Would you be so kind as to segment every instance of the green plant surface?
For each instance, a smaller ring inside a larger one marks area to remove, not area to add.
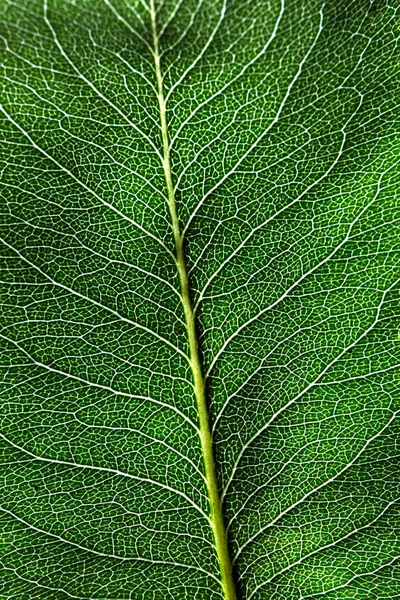
[[[399,338],[400,179],[399,58],[400,4],[389,0],[0,0],[0,293],[1,297],[0,430],[0,600],[391,600],[400,597]]]

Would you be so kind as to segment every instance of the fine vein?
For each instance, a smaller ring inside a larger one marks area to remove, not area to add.
[[[184,311],[190,352],[190,364],[192,372],[199,419],[199,432],[204,462],[206,481],[210,507],[209,520],[213,533],[220,570],[221,582],[225,600],[237,600],[225,528],[222,511],[222,504],[218,488],[212,445],[212,440],[205,391],[205,383],[200,360],[195,324],[195,319],[191,301],[188,276],[183,246],[183,238],[180,231],[172,174],[168,130],[166,112],[166,99],[164,93],[160,61],[160,57],[154,0],[150,0],[150,10],[159,105],[163,147],[163,156],[162,160],[168,195],[168,204],[171,217],[176,256],[176,263],[180,281],[182,302]]]

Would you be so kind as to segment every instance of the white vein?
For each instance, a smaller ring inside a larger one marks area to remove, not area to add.
[[[230,342],[248,326],[259,319],[262,315],[271,310],[286,298],[299,284],[333,258],[337,253],[351,238],[352,231],[361,218],[375,202],[379,196],[381,189],[382,180],[388,172],[398,166],[399,160],[381,173],[376,185],[377,189],[373,197],[362,209],[352,221],[348,229],[346,234],[341,241],[328,255],[306,272],[297,280],[293,284],[287,288],[284,293],[268,306],[261,309],[258,313],[238,327],[225,341],[211,362],[206,374],[206,379],[210,374],[216,363]]]
[[[300,62],[297,70],[285,93],[274,118],[267,127],[257,138],[246,151],[242,155],[231,168],[202,198],[197,205],[188,219],[183,230],[183,235],[185,234],[197,213],[208,197],[216,191],[237,169],[256,147],[278,121],[293,88],[300,77],[304,66],[314,49],[318,41],[323,29],[323,12],[325,4],[324,1],[319,12],[320,17],[318,29],[312,43]]]
[[[372,526],[390,510],[393,506],[399,502],[399,497],[386,505],[386,507],[368,523],[349,532],[340,538],[313,551],[303,556],[296,561],[287,566],[276,573],[268,580],[256,586],[254,590],[249,595],[247,600],[249,600],[263,587],[271,582],[277,577],[283,574],[294,567],[302,563],[313,556],[322,552],[325,550],[335,547],[342,542]],[[324,593],[327,593],[332,590],[325,590]],[[398,557],[396,557],[390,562],[393,562]],[[344,584],[347,586],[350,580]],[[382,569],[382,566],[378,567]],[[345,587],[344,585],[339,587]]]
[[[32,361],[35,365],[48,371],[79,382],[91,387],[97,388],[101,390],[106,391],[115,395],[133,399],[137,399],[150,402],[163,407],[172,411],[178,415],[185,421],[195,430],[198,435],[199,431],[191,419],[176,407],[148,396],[137,395],[121,391],[108,386],[91,381],[89,381],[77,375],[57,369],[56,368],[41,362],[37,360],[31,355],[16,341],[0,333],[0,337],[17,347],[24,355]]]
[[[242,447],[235,461],[230,475],[227,480],[222,496],[224,497],[234,478],[235,473],[240,461],[248,447],[276,420],[276,418],[305,394],[310,391],[337,361],[371,332],[379,321],[380,313],[385,301],[387,295],[392,289],[396,287],[400,280],[398,278],[382,295],[381,300],[377,308],[374,320],[356,339],[342,350],[332,361],[328,363],[315,379],[311,382],[298,394],[284,405],[275,413],[271,417]]]
[[[201,507],[196,504],[187,494],[162,482],[157,481],[150,478],[135,475],[116,469],[95,465],[83,464],[52,458],[48,458],[37,455],[23,447],[15,443],[4,435],[0,433],[0,438],[16,449],[38,461],[53,464],[62,465],[74,468],[85,469],[107,473],[145,483],[165,490],[174,495],[178,495],[182,498],[198,512],[209,522],[209,516],[205,513]]]
[[[120,320],[130,324],[136,328],[145,332],[153,336],[171,348],[189,362],[189,358],[182,350],[167,339],[161,336],[149,328],[130,319],[123,316],[115,310],[102,304],[94,299],[84,295],[77,291],[55,280],[49,275],[28,259],[17,249],[12,246],[4,239],[0,238],[0,242],[16,253],[23,261],[42,275],[54,286],[59,287],[84,300],[89,302],[102,309],[109,312],[115,316]]]
[[[114,212],[121,218],[129,223],[162,246],[175,261],[174,255],[165,243],[156,236],[108,202],[106,201],[76,176],[75,174],[60,163],[51,155],[45,150],[37,144],[29,134],[20,124],[16,122],[6,110],[3,105],[0,104],[0,111],[29,141],[33,147],[59,167],[59,169],[66,173],[88,192],[92,195],[102,204]]]
[[[311,496],[335,481],[355,464],[372,442],[379,438],[386,429],[388,429],[400,412],[400,411],[395,411],[390,418],[379,431],[369,438],[362,448],[356,453],[351,460],[347,462],[343,468],[337,471],[333,476],[326,480],[318,486],[310,490],[298,500],[279,513],[275,518],[266,525],[260,528],[259,530],[249,537],[247,541],[241,545],[233,557],[233,561],[236,562],[238,558],[246,547],[250,544],[260,535],[273,526],[284,516],[301,504]]]

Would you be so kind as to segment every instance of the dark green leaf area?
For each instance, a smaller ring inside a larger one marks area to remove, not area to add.
[[[399,442],[399,133],[399,6],[386,0],[0,0],[0,600],[232,600],[222,588],[224,569],[214,536],[216,505],[210,498],[193,358],[193,342],[179,273],[171,207],[176,208],[183,244],[207,402],[216,474],[238,600],[393,600],[400,597]]]

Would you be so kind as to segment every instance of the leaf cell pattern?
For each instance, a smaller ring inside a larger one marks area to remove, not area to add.
[[[180,600],[224,600],[219,557],[215,547],[189,340],[171,223],[170,198],[174,198],[184,251],[206,392],[216,471],[238,600],[382,600],[400,598],[399,471],[399,283],[399,4],[386,0],[0,0],[1,348],[1,552],[0,597],[9,600]],[[173,191],[166,180],[166,150]]]

